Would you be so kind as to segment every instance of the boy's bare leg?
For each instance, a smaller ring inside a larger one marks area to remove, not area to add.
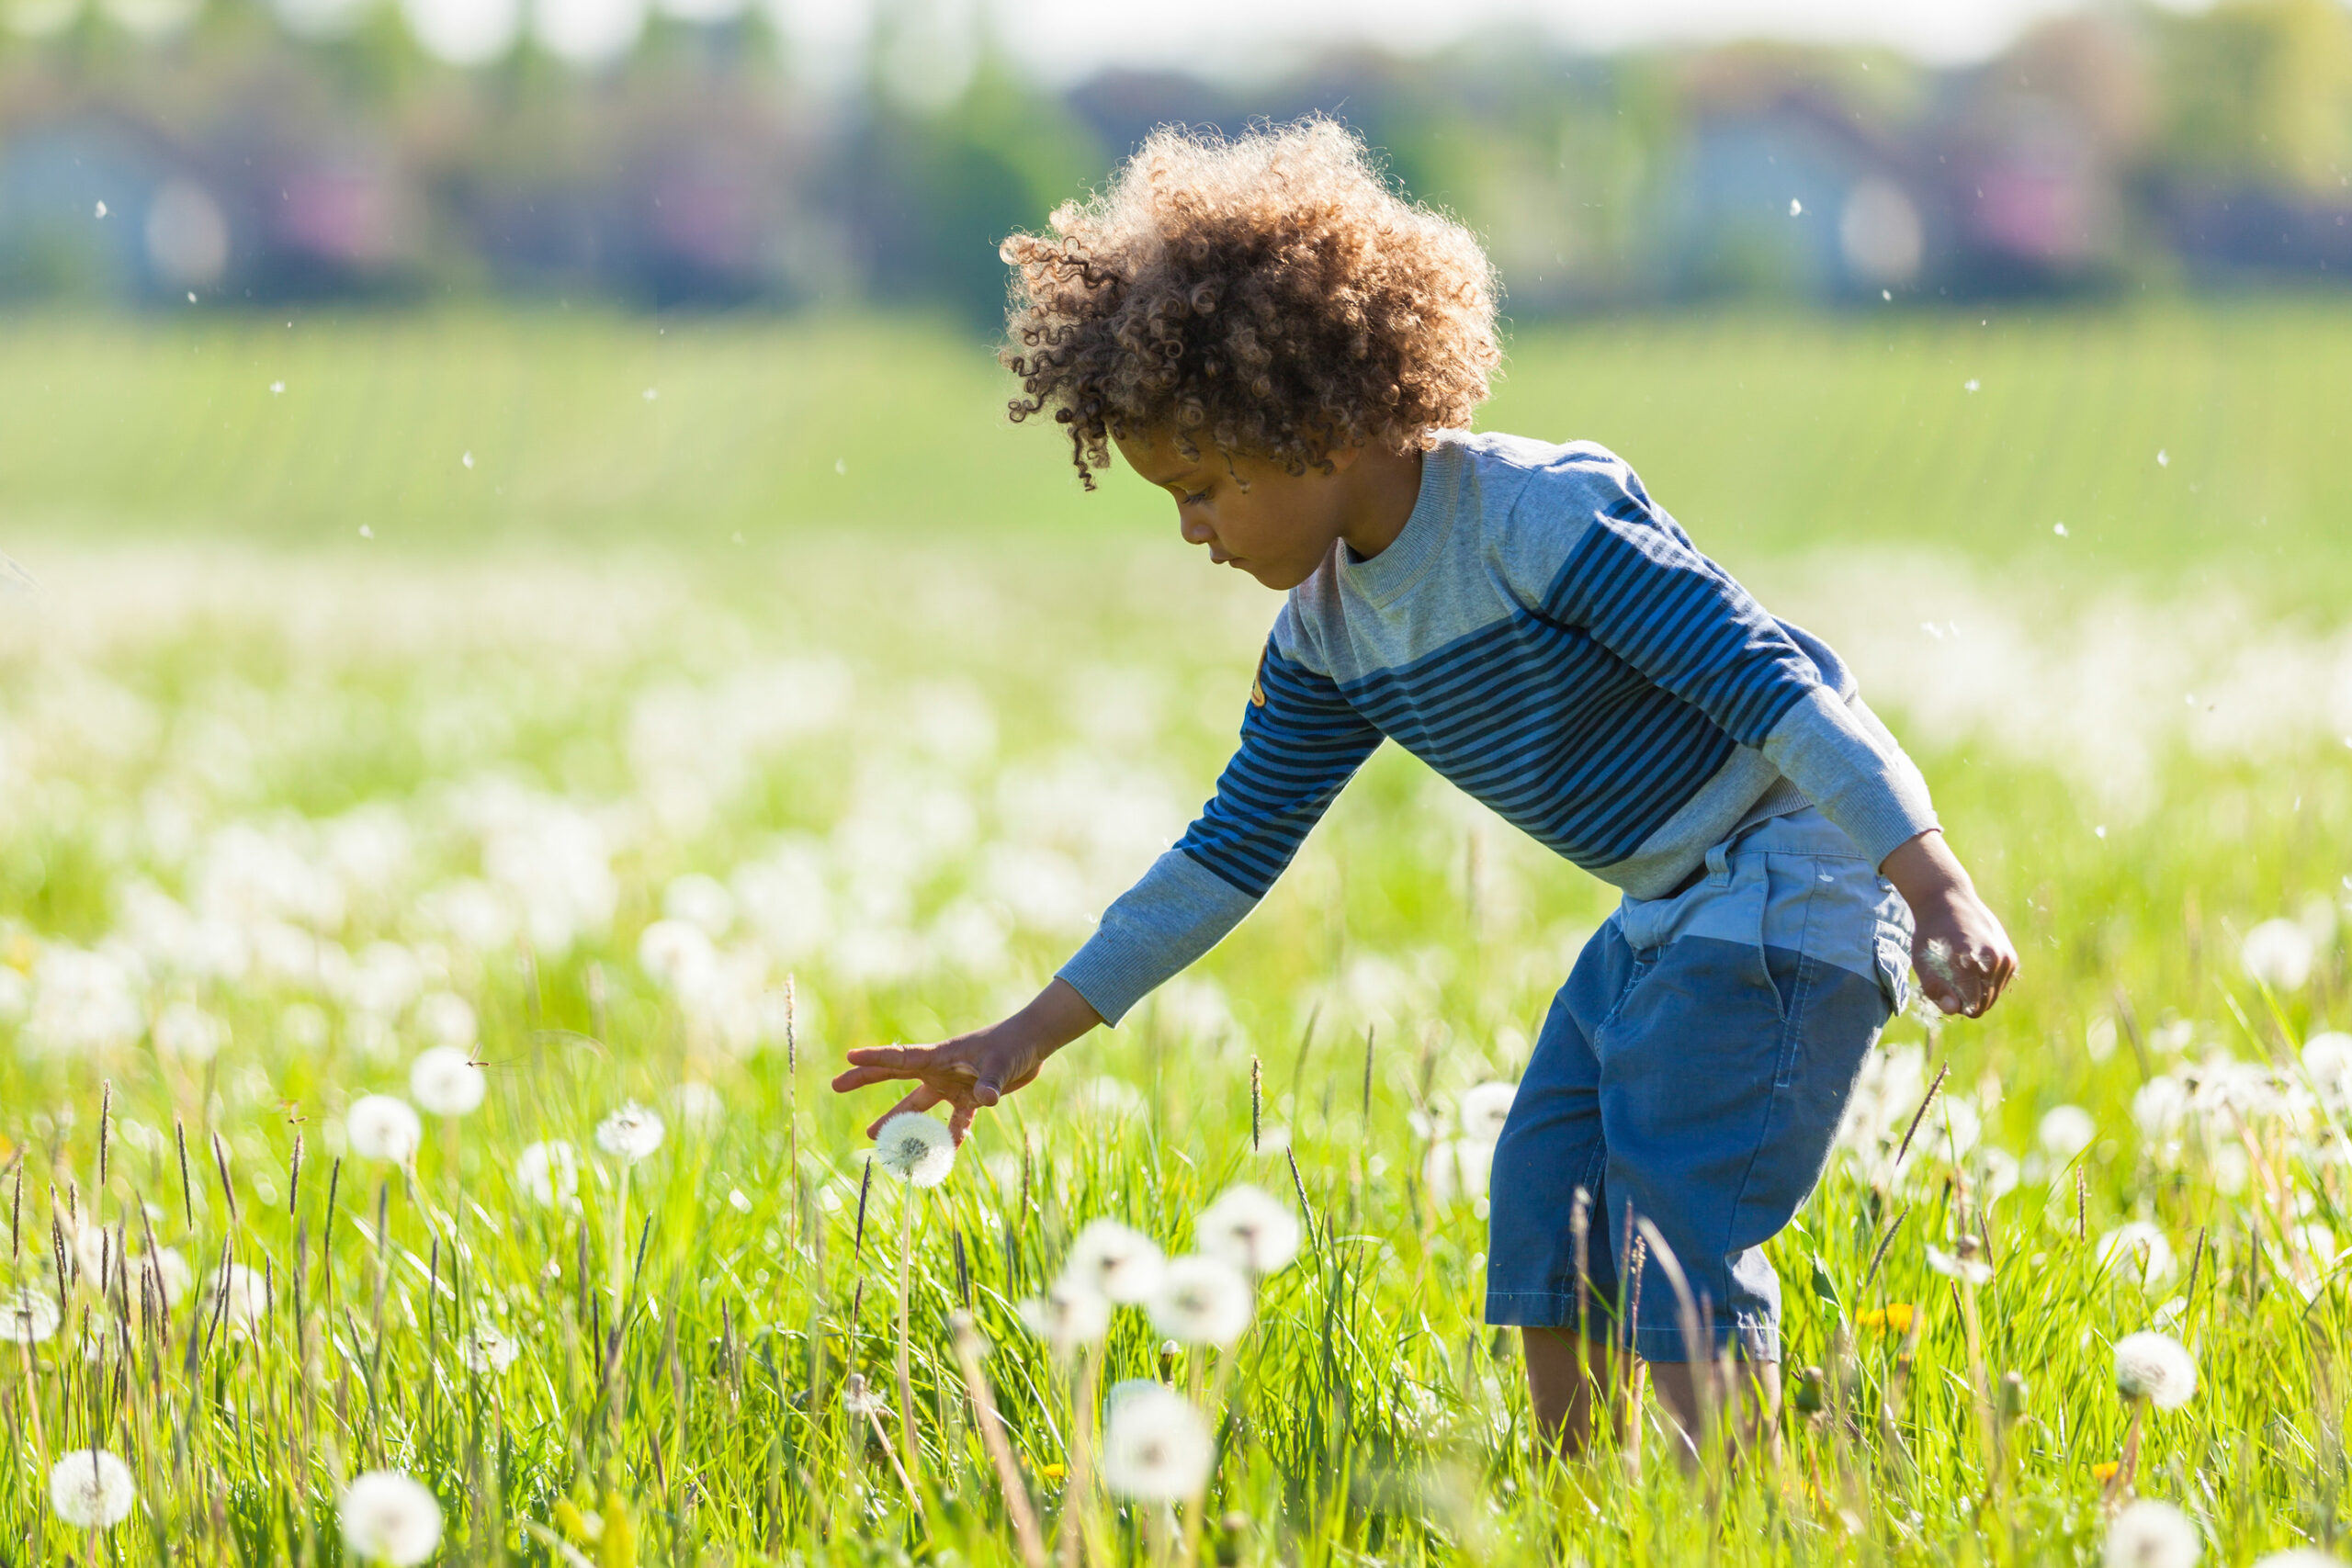
[[[1733,1363],[1726,1387],[1722,1363],[1705,1363],[1700,1375],[1713,1382],[1709,1402],[1717,1419],[1730,1400],[1737,1399],[1734,1442],[1736,1452],[1759,1448],[1767,1461],[1778,1460],[1781,1383],[1778,1362],[1739,1360]],[[1694,1441],[1701,1429],[1699,1386],[1689,1362],[1651,1361],[1648,1366],[1651,1385],[1678,1427]]]
[[[1568,1328],[1527,1327],[1522,1336],[1532,1409],[1540,1440],[1563,1457],[1579,1456],[1590,1447],[1594,1432],[1594,1397],[1611,1400],[1621,1380],[1623,1356],[1604,1343],[1589,1340]]]

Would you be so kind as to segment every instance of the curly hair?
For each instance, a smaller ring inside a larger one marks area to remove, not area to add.
[[[1500,358],[1495,318],[1498,280],[1477,240],[1463,226],[1392,191],[1360,139],[1329,119],[1256,129],[1234,141],[1166,127],[1152,133],[1102,193],[1055,210],[1046,234],[1016,233],[999,253],[1014,270],[1002,362],[1023,383],[1009,410],[1015,423],[1049,408],[1070,434],[1074,462],[1087,489],[1109,464],[1109,438],[1166,430],[1196,460],[1202,437],[1224,450],[1278,460],[1293,474],[1329,467],[1332,451],[1372,443],[1399,453],[1433,446],[1435,431],[1466,426]]]

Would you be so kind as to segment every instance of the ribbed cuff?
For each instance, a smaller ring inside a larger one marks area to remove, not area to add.
[[[1057,973],[1083,997],[1106,1024],[1114,1024],[1146,995],[1213,948],[1257,903],[1180,850],[1170,850],[1160,857],[1140,880],[1106,910],[1096,931]]]
[[[1851,706],[1826,689],[1815,688],[1781,719],[1765,743],[1766,753],[1782,773],[1802,787],[1816,807],[1851,839],[1874,867],[1907,840],[1939,826],[1922,775],[1888,732],[1855,698]]]

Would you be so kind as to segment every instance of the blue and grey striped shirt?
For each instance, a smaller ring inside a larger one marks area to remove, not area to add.
[[[1265,648],[1235,754],[1197,821],[1103,917],[1097,931],[1059,972],[1108,1022],[1213,946],[1265,895],[1333,797],[1385,736],[1555,852],[1636,899],[1665,895],[1740,824],[1815,804],[1874,863],[1937,822],[1923,778],[1856,693],[1850,674],[1825,643],[1770,615],[1652,500],[1627,465],[1600,446],[1450,432],[1426,457],[1419,500],[1399,536],[1374,558],[1358,558],[1342,542],[1288,597]]]

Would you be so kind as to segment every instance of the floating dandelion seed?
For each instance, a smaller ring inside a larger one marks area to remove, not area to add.
[[[1172,1259],[1166,1266],[1158,1293],[1148,1305],[1152,1323],[1158,1331],[1186,1343],[1230,1346],[1247,1331],[1254,1313],[1253,1291],[1249,1280],[1235,1264],[1221,1258],[1197,1255]]]
[[[466,1116],[481,1106],[486,1092],[487,1077],[466,1050],[453,1045],[437,1045],[420,1054],[412,1066],[409,1086],[417,1103],[427,1112],[445,1117]]]
[[[606,1117],[594,1132],[597,1144],[605,1152],[632,1165],[650,1156],[662,1145],[665,1126],[658,1114],[632,1100]]]
[[[1043,1295],[1020,1302],[1018,1311],[1024,1325],[1059,1354],[1066,1355],[1081,1346],[1098,1341],[1108,1330],[1112,1307],[1108,1300],[1076,1280],[1066,1278],[1052,1284]]]
[[[1517,1084],[1496,1081],[1480,1084],[1464,1092],[1459,1108],[1464,1137],[1476,1144],[1492,1145],[1498,1142],[1510,1111],[1517,1091]]]
[[[578,1156],[575,1147],[567,1141],[533,1142],[519,1151],[513,1172],[517,1186],[542,1205],[570,1204],[576,1198]]]
[[[2103,1552],[2104,1568],[2192,1568],[2201,1554],[2201,1542],[2192,1521],[2177,1506],[2158,1500],[2140,1499],[2125,1506],[2111,1523]]]
[[[461,463],[464,468],[469,470],[473,468],[475,465],[474,456],[469,449],[461,454]]]
[[[101,198],[95,203],[95,218],[100,220],[105,219],[108,214],[108,209],[107,203]]]
[[[2154,1331],[2141,1331],[2120,1339],[2114,1347],[2118,1392],[2129,1399],[2146,1399],[2158,1409],[2172,1410],[2185,1404],[2194,1394],[2197,1380],[2195,1359],[2180,1343],[2169,1336]]]
[[[371,540],[374,536],[371,525],[362,524],[357,530],[360,536]]]
[[[1204,1251],[1261,1277],[1287,1267],[1297,1256],[1302,1237],[1300,1222],[1288,1207],[1261,1189],[1245,1182],[1227,1189],[1201,1215],[1196,1224],[1197,1244]]]
[[[1891,302],[1892,297],[1891,288],[1882,288],[1882,300]]]
[[[1966,391],[1973,393],[1980,389],[1980,381],[1974,378],[1970,378],[1963,385]]]
[[[394,1568],[413,1568],[430,1557],[442,1538],[443,1514],[433,1494],[412,1477],[397,1472],[373,1471],[356,1477],[343,1495],[339,1509],[342,1532],[346,1547],[362,1561],[392,1564]]]
[[[514,1339],[495,1327],[483,1325],[460,1342],[460,1357],[468,1370],[479,1375],[492,1376],[503,1374],[519,1356],[520,1347]]]
[[[887,1172],[917,1188],[935,1188],[944,1181],[953,1168],[956,1151],[948,1127],[935,1118],[913,1111],[904,1111],[888,1119],[881,1127],[876,1143],[876,1158]]]
[[[2067,527],[2063,522],[2053,523],[2053,534],[2059,537],[2069,537]]]
[[[1065,1269],[1065,1278],[1084,1292],[1097,1295],[1109,1303],[1137,1305],[1150,1300],[1159,1285],[1166,1260],[1160,1249],[1148,1236],[1116,1221],[1099,1218],[1089,1222],[1075,1237]]]
[[[62,1317],[54,1299],[28,1287],[0,1300],[0,1341],[26,1346],[40,1343],[54,1336]]]
[[[283,394],[286,389],[286,383],[282,379],[272,382],[267,389],[275,396]]]
[[[132,1474],[123,1461],[108,1450],[79,1450],[64,1455],[52,1468],[50,1480],[51,1506],[62,1520],[79,1530],[109,1529],[130,1514],[138,1495]]]
[[[657,400],[660,394],[658,389],[653,387],[647,387],[641,394],[643,400],[650,402]]]
[[[2169,459],[2167,450],[2160,448],[2156,456],[2156,461],[2159,467],[2168,467]]]
[[[1792,218],[1803,215],[1803,208],[1801,199],[1792,198],[1789,204],[1789,215]]]
[[[1164,1385],[1151,1384],[1126,1394],[1107,1411],[1101,1464],[1103,1482],[1114,1495],[1143,1501],[1172,1502],[1194,1496],[1205,1483],[1214,1452],[1207,1423],[1187,1400]]]
[[[370,1094],[354,1101],[346,1114],[345,1124],[351,1151],[361,1157],[403,1163],[413,1159],[421,1145],[423,1133],[420,1117],[406,1101],[390,1095]]]

